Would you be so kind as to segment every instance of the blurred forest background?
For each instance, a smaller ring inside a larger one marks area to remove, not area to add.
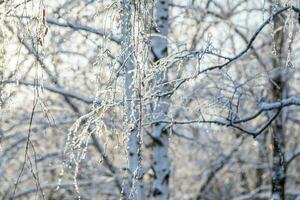
[[[300,1],[295,0],[73,0],[0,0],[0,174],[0,200],[20,199],[29,200],[37,199],[58,200],[77,199],[100,200],[130,199],[181,200],[203,199],[212,200],[248,200],[253,199],[300,200],[300,84]]]

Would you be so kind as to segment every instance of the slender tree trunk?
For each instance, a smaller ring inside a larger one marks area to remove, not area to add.
[[[282,112],[275,120],[271,127],[272,138],[273,152],[272,180],[272,200],[285,200],[285,186],[286,174],[285,153],[285,149],[284,124],[283,122],[284,118]],[[274,31],[274,43],[276,50],[276,54],[272,60],[273,65],[274,73],[273,81],[271,90],[272,94],[272,100],[276,101],[283,98],[283,93],[285,89],[286,85],[282,71],[282,68],[284,64],[283,60],[284,30],[284,20],[282,16],[278,16],[273,19]]]
[[[3,81],[4,77],[5,59],[5,42],[4,23],[3,24],[4,18],[4,14],[0,14],[0,142],[1,144],[3,135],[2,131],[2,127],[3,115],[2,117],[4,102],[4,86]],[[5,3],[2,4],[4,5],[0,5],[0,13],[4,13],[5,11]]]
[[[266,138],[267,134],[266,132],[262,132],[257,138],[259,145],[258,154],[258,158],[259,162],[261,165],[256,168],[256,173],[255,188],[259,188],[263,186],[265,183],[264,179],[264,175],[266,171],[263,165],[265,163],[269,163],[267,148],[267,142]]]
[[[154,177],[152,189],[152,195],[153,199],[160,200],[165,200],[169,198],[169,183],[170,167],[170,163],[168,155],[168,150],[169,142],[168,133],[166,129],[166,124],[160,123],[155,123],[152,128],[151,134],[153,138],[153,143],[152,166],[151,166],[154,173]],[[166,39],[168,35],[169,4],[169,0],[157,0],[155,4],[154,16],[155,28],[154,30],[156,33],[151,40],[151,48],[153,56],[153,62],[159,65],[162,64],[161,59],[167,56],[167,47],[168,43]],[[153,106],[153,115],[154,121],[158,121],[164,119],[167,114],[169,106],[169,97],[159,97]],[[167,89],[165,84],[168,80],[167,79],[167,75],[165,72],[161,72],[156,75],[154,82],[154,86],[155,90],[158,90],[160,94],[164,93]]]
[[[132,200],[140,200],[144,199],[143,171],[141,164],[141,155],[140,148],[141,144],[140,135],[140,115],[139,100],[135,86],[135,82],[134,77],[136,69],[133,60],[133,26],[132,17],[134,10],[134,2],[131,0],[122,0],[122,17],[121,21],[122,43],[122,49],[123,61],[125,69],[125,101],[127,122],[128,140],[128,184],[130,192],[129,199]]]

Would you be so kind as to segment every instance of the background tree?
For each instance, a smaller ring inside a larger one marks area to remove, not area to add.
[[[23,0],[1,1],[1,53],[0,58],[1,74],[1,126],[0,177],[1,181],[0,194],[2,199],[144,199],[299,199],[299,112],[300,98],[298,84],[298,50],[298,21],[299,9],[296,1],[228,1],[216,0],[194,1],[137,1],[131,0],[113,1],[74,0],[58,1]]]

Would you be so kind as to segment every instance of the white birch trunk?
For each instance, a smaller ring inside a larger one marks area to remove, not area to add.
[[[140,138],[140,131],[139,122],[140,114],[138,96],[135,90],[134,78],[135,68],[133,60],[133,48],[132,15],[134,11],[134,6],[132,0],[122,0],[122,17],[121,21],[122,41],[122,49],[123,61],[125,69],[125,101],[127,121],[128,141],[128,180],[129,200],[143,200],[144,198],[143,172],[141,164],[141,156],[140,147],[141,143]]]
[[[165,130],[165,124],[161,123],[156,123],[152,128],[151,134],[154,139],[153,146],[152,163],[152,167],[154,174],[154,178],[152,190],[152,195],[153,199],[158,200],[165,200],[169,198],[169,186],[170,164],[168,154],[168,148],[169,144],[167,130]],[[153,56],[153,61],[159,63],[160,59],[161,59],[167,56],[167,40],[168,32],[169,0],[157,0],[155,6],[155,14],[154,19],[156,27],[155,28],[156,33],[161,36],[154,36],[151,41],[151,45]],[[160,97],[154,105],[153,113],[155,121],[162,120],[168,112],[169,104],[169,97]],[[167,76],[161,71],[155,78],[154,83],[154,87],[160,91],[160,93],[164,93],[166,90],[166,86],[162,85],[167,81]]]

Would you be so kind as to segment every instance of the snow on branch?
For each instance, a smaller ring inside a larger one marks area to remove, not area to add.
[[[49,24],[55,25],[57,26],[70,28],[74,30],[81,30],[85,31],[98,35],[102,37],[107,38],[112,41],[118,44],[122,43],[121,42],[121,38],[117,36],[112,35],[112,34],[107,32],[103,30],[97,29],[84,25],[76,23],[66,22],[61,22],[55,19],[47,18],[46,21]]]
[[[158,123],[165,123],[173,125],[178,124],[184,125],[187,124],[195,124],[199,123],[208,124],[215,124],[221,126],[231,127],[239,130],[245,133],[254,137],[254,138],[261,134],[276,118],[279,114],[282,108],[289,106],[294,105],[300,106],[300,98],[298,97],[289,97],[291,98],[284,99],[280,101],[271,103],[263,103],[259,104],[260,110],[254,114],[248,117],[243,118],[238,120],[227,119],[223,120],[212,120],[198,119],[194,120],[178,121],[168,120],[156,121],[144,125],[148,125]],[[238,125],[238,124],[250,121],[257,118],[262,113],[271,110],[277,110],[277,112],[263,125],[258,129],[254,131],[250,130],[248,130]]]
[[[266,111],[277,109],[289,106],[294,105],[300,106],[300,98],[298,97],[292,96],[294,97],[292,97],[285,99],[282,100],[277,102],[269,103],[261,103],[259,106],[261,110]]]
[[[64,20],[64,22],[61,20],[50,18],[46,18],[46,22],[51,25],[68,28],[78,31],[85,31],[90,33],[95,34],[104,38],[106,38],[117,44],[120,44],[121,42],[121,38],[118,36],[114,35],[111,33],[107,32],[104,30],[97,28],[98,29],[82,24],[78,23],[74,23],[70,22]],[[24,16],[10,15],[12,17],[20,18],[24,18],[35,19],[33,18],[28,16]]]
[[[16,81],[14,80],[7,80],[9,81],[4,81],[5,84],[18,84],[26,86],[33,86],[42,87],[42,88],[54,93],[55,93],[72,98],[78,100],[87,104],[92,104],[96,102],[95,101],[93,98],[87,97],[84,96],[74,92],[66,91],[65,89],[61,88],[53,87],[45,85],[41,86],[40,84],[36,84],[34,83],[21,80]],[[100,103],[102,102],[98,100],[99,101],[95,103],[97,103],[101,104]]]

